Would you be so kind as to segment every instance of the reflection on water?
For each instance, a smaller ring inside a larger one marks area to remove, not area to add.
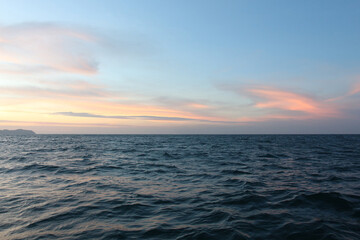
[[[360,239],[359,219],[360,215],[360,135],[308,136],[275,135],[271,136],[191,136],[123,135],[119,136],[61,135],[40,135],[28,137],[0,137],[0,238],[6,239],[206,239]]]

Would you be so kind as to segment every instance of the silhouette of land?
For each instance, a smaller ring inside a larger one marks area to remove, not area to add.
[[[4,129],[6,130],[0,130],[0,135],[8,135],[13,136],[17,135],[15,136],[24,135],[36,135],[36,133],[30,130],[19,129],[15,130],[10,130]]]

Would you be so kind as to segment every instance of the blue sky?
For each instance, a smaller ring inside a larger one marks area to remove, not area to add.
[[[3,128],[29,128],[41,133],[360,133],[360,93],[360,1],[354,1],[133,1],[0,1],[0,100],[0,123]]]

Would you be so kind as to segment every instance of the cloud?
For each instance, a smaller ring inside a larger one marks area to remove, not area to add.
[[[6,95],[15,96],[18,98],[25,98],[29,97],[45,99],[52,99],[61,98],[66,101],[69,98],[73,98],[77,99],[82,98],[91,98],[93,99],[111,97],[115,97],[114,93],[108,90],[103,86],[83,81],[64,81],[60,82],[52,81],[38,81],[39,86],[35,86],[7,87],[0,87],[0,95]]]
[[[99,41],[95,35],[89,33],[82,29],[68,28],[56,24],[46,23],[25,23],[21,24],[8,26],[0,26],[0,60],[2,67],[0,67],[0,72],[5,73],[20,73],[27,72],[31,73],[45,71],[56,71],[86,75],[91,75],[96,73],[98,68],[98,64],[93,55],[92,46]]]
[[[328,102],[333,102],[345,100],[350,99],[348,98],[359,94],[360,92],[360,77],[357,77],[354,84],[351,85],[349,90],[344,94],[336,97],[331,98],[326,100]]]
[[[117,122],[110,119],[129,120],[130,123],[135,121],[141,124],[141,121],[184,122],[194,122],[224,124],[244,124],[244,121],[234,121],[223,117],[211,116],[201,113],[202,109],[208,109],[205,104],[194,101],[187,100],[178,105],[179,101],[169,106],[163,106],[151,100],[125,98],[123,93],[112,89],[110,90],[107,86],[83,81],[70,80],[59,82],[60,81],[39,80],[28,83],[31,85],[9,86],[0,86],[0,97],[5,104],[0,104],[0,111],[7,112],[8,117],[13,116],[9,119],[19,119],[28,117],[19,117],[27,115],[25,111],[32,111],[31,118],[39,120],[43,118],[40,116],[56,109],[56,114],[51,114],[48,117],[56,121],[55,115],[60,115],[74,118],[65,118],[64,121],[72,121],[76,122],[81,121],[85,123],[89,121],[94,122]],[[15,108],[21,111],[18,113],[14,113]],[[192,104],[200,104],[194,106]]]
[[[288,91],[281,90],[272,88],[251,88],[246,90],[250,95],[256,97],[254,106],[258,108],[262,108],[277,109],[289,111],[301,112],[309,115],[310,116],[326,117],[327,116],[336,116],[337,110],[331,105],[327,104],[323,101],[304,95]]]
[[[99,123],[76,123],[56,122],[36,121],[22,121],[4,120],[0,120],[0,126],[4,125],[13,126],[11,125],[18,126],[62,126],[81,127],[111,127],[126,126],[130,126],[128,125],[120,124],[122,125],[117,124]]]
[[[240,123],[242,122],[221,121],[215,121],[203,119],[190,118],[176,117],[156,116],[122,116],[120,115],[112,116],[95,114],[87,113],[64,112],[56,112],[52,114],[58,115],[74,117],[98,118],[122,119],[138,119],[142,120],[163,121],[196,121],[200,122],[217,123],[227,123],[232,124],[236,123]]]
[[[351,88],[347,94],[344,96],[348,97],[346,96],[352,96],[357,94],[360,93],[360,81],[357,82],[351,86]]]
[[[162,97],[153,98],[152,100],[155,104],[169,108],[177,109],[183,111],[184,111],[195,114],[199,114],[205,116],[213,116],[212,113],[213,113],[217,110],[216,107],[215,103],[202,99],[191,99],[187,98],[171,97],[166,97],[162,96]]]
[[[234,107],[229,104],[222,102],[217,101],[212,99],[210,100],[199,98],[192,98],[169,96],[164,96],[160,97],[157,97],[150,100],[156,105],[162,106],[167,108],[174,109],[209,118],[218,118],[215,120],[222,121],[229,121],[231,118],[233,122],[235,115]]]
[[[337,118],[341,116],[338,105],[330,103],[328,103],[326,99],[320,99],[310,95],[302,94],[296,92],[268,86],[244,86],[222,85],[218,87],[222,90],[232,91],[241,96],[244,96],[252,100],[248,107],[253,109],[257,109],[260,115],[253,117],[253,121],[267,121],[273,119],[280,119],[284,120],[289,119],[330,118],[332,117]]]
[[[159,97],[154,99],[154,101],[166,106],[179,106],[183,108],[190,109],[206,109],[211,108],[211,107],[208,102],[209,101],[202,100],[198,101],[196,100],[179,98],[169,97]]]
[[[110,89],[104,85],[96,84],[84,81],[75,81],[73,80],[61,81],[38,80],[29,82],[30,85],[10,86],[0,86],[0,97],[6,102],[10,102],[4,99],[11,99],[12,104],[11,108],[26,109],[43,113],[48,112],[51,108],[56,109],[64,115],[76,117],[87,117],[109,119],[123,119],[152,121],[187,122],[192,121],[230,124],[228,123],[243,123],[243,121],[235,121],[231,118],[219,117],[219,115],[211,112],[214,108],[206,103],[193,100],[171,99],[161,103],[153,99],[148,100],[142,99],[135,99],[128,93],[120,92],[114,89]],[[98,113],[99,115],[91,114],[84,114],[87,113]],[[66,110],[70,110],[76,113],[70,113]],[[125,115],[129,117],[121,117]],[[8,110],[10,106],[5,109]],[[111,115],[118,114],[115,116]]]

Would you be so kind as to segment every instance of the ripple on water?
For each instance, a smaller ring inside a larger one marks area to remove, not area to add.
[[[0,238],[7,239],[263,239],[360,239],[360,190],[359,186],[360,154],[360,135],[325,136],[277,135],[268,136],[216,135],[118,135],[39,135],[34,137],[0,137]]]

